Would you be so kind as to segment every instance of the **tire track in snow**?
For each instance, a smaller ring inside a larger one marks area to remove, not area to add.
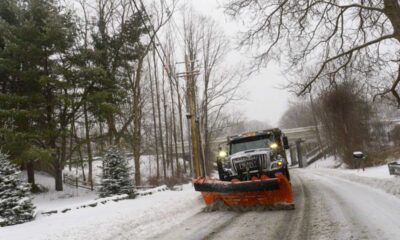
[[[230,225],[236,218],[240,216],[240,213],[232,212],[201,212],[186,220],[182,223],[176,226],[172,229],[167,232],[158,235],[148,239],[163,239],[167,240],[172,239],[181,239],[190,240],[207,239],[211,235]]]
[[[301,177],[298,176],[298,174],[293,174],[296,171],[292,171],[292,180],[294,194],[295,200],[296,208],[294,212],[287,212],[284,219],[281,224],[279,228],[277,229],[276,234],[273,239],[309,239],[309,235],[310,213],[310,192],[308,188],[304,183]]]
[[[207,213],[200,213],[188,219],[184,223],[177,226],[153,239],[191,239],[195,240],[206,239],[246,239],[253,240],[268,239],[312,239],[320,240],[343,239],[400,239],[400,199],[364,185],[321,173],[318,173],[304,169],[292,169],[292,181],[295,198],[296,210],[251,212],[240,213],[223,211]]]
[[[306,172],[314,179],[319,182],[318,186],[319,190],[329,204],[331,217],[338,225],[337,237],[331,239],[400,239],[400,220],[398,216],[400,216],[400,201],[395,197],[381,191],[362,184],[316,172],[318,171]]]
[[[252,239],[256,240],[263,239],[308,239],[308,226],[310,218],[309,215],[310,204],[307,200],[309,197],[309,193],[300,177],[293,175],[292,181],[295,198],[296,210],[261,211],[260,212],[254,211],[243,213],[239,217],[235,218],[229,226],[225,226],[220,232],[211,234],[211,238],[206,239]]]

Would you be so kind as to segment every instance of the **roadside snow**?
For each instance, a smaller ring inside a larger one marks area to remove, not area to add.
[[[382,165],[380,166],[366,168],[365,171],[361,170],[346,170],[344,171],[349,172],[359,176],[370,177],[386,179],[390,179],[397,178],[397,177],[393,175],[389,175],[388,165]]]
[[[397,178],[397,176],[391,175],[389,175],[389,172],[387,164],[384,164],[384,165],[365,168],[365,172],[361,169],[346,169],[344,164],[341,164],[339,160],[335,160],[334,156],[330,156],[325,159],[321,159],[309,165],[307,168],[312,169],[335,169],[335,171],[338,171],[344,173],[352,174],[364,177],[370,177],[377,178],[390,179]]]
[[[48,189],[48,192],[33,195],[33,202],[36,207],[36,211],[39,213],[49,211],[55,209],[60,208],[74,204],[81,203],[92,200],[97,198],[97,194],[93,191],[73,187],[63,184],[64,191],[55,191],[54,186],[54,177],[44,172],[35,172],[35,182],[43,186]],[[22,179],[26,179],[26,171],[23,171],[21,177]]]
[[[360,183],[378,189],[382,190],[388,193],[396,196],[400,198],[400,176],[389,175],[389,172],[387,164],[373,167],[365,168],[365,172],[361,169],[344,169],[342,165],[331,156],[326,159],[319,160],[314,163],[310,165],[306,168],[316,174],[323,175],[328,175]]]
[[[307,185],[307,189],[311,189],[311,195],[320,199],[325,205],[326,209],[319,209],[313,212],[319,211],[328,210],[330,216],[327,229],[332,228],[332,235],[326,235],[326,237],[318,237],[314,239],[400,239],[400,220],[398,216],[400,215],[400,200],[381,191],[365,184],[356,183],[347,179],[330,174],[322,174],[314,170],[310,171],[301,169],[299,172],[305,173],[302,178]],[[312,226],[312,231],[322,225],[321,222],[316,222],[316,226]],[[368,179],[368,177],[357,177],[358,178]]]
[[[318,160],[311,164],[306,167],[308,168],[337,168],[340,164],[341,163],[337,160],[336,160],[334,156],[329,156],[325,159],[322,159]]]
[[[0,239],[15,240],[23,240],[27,239],[38,240],[77,239],[93,239],[97,240],[108,239],[142,239],[157,235],[171,226],[179,223],[201,211],[202,204],[202,200],[199,194],[195,192],[190,183],[182,187],[182,191],[168,191],[158,192],[154,195],[142,196],[135,199],[116,202],[111,201],[106,204],[99,204],[95,207],[88,207],[64,213],[60,213],[47,216],[42,215],[38,216],[36,220],[23,224],[1,228]]]

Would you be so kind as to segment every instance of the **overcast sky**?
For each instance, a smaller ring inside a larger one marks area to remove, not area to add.
[[[270,63],[266,69],[252,75],[243,85],[243,92],[246,93],[247,100],[237,104],[237,110],[239,110],[245,114],[248,120],[253,120],[266,121],[272,125],[276,125],[284,112],[287,108],[290,95],[286,90],[279,89],[286,83],[286,80],[282,74],[281,68],[276,63]],[[223,1],[221,0],[186,0],[192,3],[194,9],[204,15],[208,15],[218,21],[228,35],[232,38],[236,37],[239,30],[238,23],[233,21],[228,17],[224,15],[223,10],[219,7]],[[247,64],[251,64],[252,60],[251,56],[245,56],[242,52],[241,54],[235,53],[236,58],[240,58],[240,61]]]

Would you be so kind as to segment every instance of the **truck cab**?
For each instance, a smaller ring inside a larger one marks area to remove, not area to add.
[[[282,173],[289,181],[290,179],[285,149],[289,149],[288,139],[278,128],[259,131],[250,132],[228,137],[227,141],[228,151],[220,149],[217,159],[217,166],[220,180],[229,181],[233,179],[237,179],[241,181],[245,181],[249,180],[254,176],[259,178],[263,175],[273,178],[276,173]]]

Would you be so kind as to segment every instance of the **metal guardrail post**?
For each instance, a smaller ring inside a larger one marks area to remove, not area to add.
[[[301,168],[306,167],[303,161],[303,157],[302,152],[301,143],[304,142],[300,139],[296,141],[297,158],[299,164],[299,168]]]
[[[289,150],[290,154],[291,162],[291,166],[295,166],[293,165],[297,164],[297,162],[296,155],[294,150],[294,146],[291,146]]]

